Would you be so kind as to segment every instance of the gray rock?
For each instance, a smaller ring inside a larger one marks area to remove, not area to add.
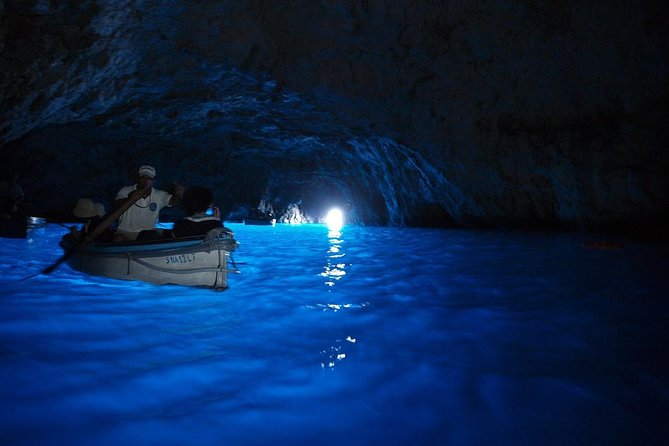
[[[669,113],[667,16],[658,1],[594,4],[572,1],[503,2],[327,1],[114,1],[26,2],[15,0],[0,2],[0,89],[0,151],[4,169],[24,172],[24,187],[43,214],[63,216],[82,195],[109,202],[120,185],[128,184],[138,164],[153,163],[165,188],[173,181],[211,186],[223,210],[234,216],[266,199],[277,212],[294,213],[296,205],[307,220],[318,221],[330,205],[345,207],[348,221],[364,224],[405,225],[648,230],[666,227],[669,206],[666,170],[669,166],[668,139],[664,121]]]

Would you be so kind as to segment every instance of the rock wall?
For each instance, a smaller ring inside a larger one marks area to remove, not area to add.
[[[346,205],[353,221],[370,224],[489,225],[510,227],[629,228],[661,227],[669,220],[666,171],[669,166],[668,139],[664,126],[669,106],[668,38],[669,20],[660,2],[492,1],[173,1],[43,1],[5,1],[2,5],[0,52],[2,97],[0,135],[3,164],[26,171],[48,160],[37,176],[24,180],[33,191],[67,186],[65,195],[48,194],[39,205],[52,212],[86,193],[113,193],[139,163],[154,162],[168,178],[208,184],[222,192],[230,212],[239,212],[264,196],[279,207],[301,202],[316,219],[320,212],[318,201]],[[97,180],[75,180],[83,170]]]

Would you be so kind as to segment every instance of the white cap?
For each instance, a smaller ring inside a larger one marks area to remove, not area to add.
[[[144,175],[153,178],[156,176],[156,172],[155,168],[149,165],[144,165],[139,168],[138,173],[140,177]]]

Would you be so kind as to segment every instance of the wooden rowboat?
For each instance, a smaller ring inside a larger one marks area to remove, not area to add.
[[[125,280],[137,280],[155,284],[172,284],[220,289],[227,288],[227,273],[239,271],[228,267],[228,259],[238,245],[236,241],[220,229],[214,229],[205,236],[201,236],[143,241],[139,242],[90,243],[78,248],[79,240],[72,234],[65,235],[61,241],[61,246],[66,251],[77,250],[66,260],[70,267],[87,274]]]

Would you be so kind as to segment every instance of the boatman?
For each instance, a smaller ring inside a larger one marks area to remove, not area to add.
[[[125,186],[118,191],[115,201],[115,209],[121,208],[130,198],[133,191],[146,189],[145,194],[138,199],[119,218],[117,231],[114,236],[113,241],[138,240],[145,240],[161,238],[161,233],[155,227],[161,209],[166,206],[172,206],[180,202],[185,188],[180,184],[176,184],[174,194],[154,188],[153,186],[156,175],[155,167],[144,165],[139,168],[137,176],[137,184],[130,186]]]

